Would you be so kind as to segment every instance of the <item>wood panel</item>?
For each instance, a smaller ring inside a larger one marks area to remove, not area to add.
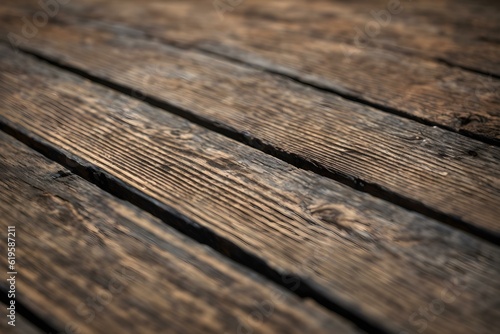
[[[500,139],[500,115],[498,111],[500,80],[411,55],[423,53],[432,58],[473,68],[479,66],[480,70],[500,75],[500,48],[497,43],[478,38],[463,39],[461,30],[467,30],[462,21],[476,21],[474,13],[455,24],[446,25],[453,15],[431,15],[424,5],[417,5],[415,10],[403,12],[404,16],[390,25],[374,38],[364,38],[362,43],[355,42],[356,29],[361,26],[363,30],[370,17],[370,8],[377,10],[381,4],[354,6],[349,2],[344,5],[334,5],[329,1],[316,1],[311,4],[303,0],[290,2],[244,1],[226,12],[222,20],[212,1],[151,2],[139,7],[134,1],[88,1],[84,3],[69,4],[63,9],[81,17],[85,16],[107,21],[117,21],[127,26],[137,28],[166,41],[192,47],[248,63],[322,87],[392,112],[472,135],[498,144]],[[448,2],[438,7],[443,12],[452,8],[457,17],[463,17],[469,8],[483,14],[485,21],[492,22],[498,9],[488,7],[461,5]],[[447,34],[425,23],[432,18],[444,21],[442,30],[458,30],[456,35]],[[369,47],[381,39],[386,48]],[[485,37],[496,38],[494,33]],[[386,49],[405,51],[393,52]],[[421,17],[430,17],[427,21]]]
[[[183,50],[144,40],[144,35],[129,36],[124,29],[106,29],[101,25],[70,20],[71,25],[59,24],[45,26],[31,42],[31,49],[56,61],[124,86],[136,96],[142,98],[140,91],[160,100],[160,104],[189,118],[195,116],[253,145],[283,157],[288,161],[319,169],[331,177],[352,184],[380,197],[391,198],[400,204],[443,221],[459,224],[498,242],[500,234],[499,214],[500,188],[500,149],[444,130],[426,126],[307,87],[284,78],[187,50]]]
[[[374,47],[417,56],[487,74],[500,75],[500,48],[497,44],[497,32],[500,28],[498,21],[500,10],[499,4],[485,4],[451,1],[426,1],[410,2],[400,1],[398,6],[392,6],[390,1],[378,1],[334,2],[325,0],[309,1],[300,0],[274,1],[253,1],[243,3],[232,10],[225,11],[223,16],[228,16],[231,24],[239,24],[238,19],[247,21],[243,26],[250,26],[252,21],[261,23],[265,26],[300,35],[307,41],[318,39],[345,43],[370,52]],[[201,14],[182,18],[188,20],[201,19]],[[135,22],[132,17],[123,16],[123,22]],[[101,12],[100,18],[112,18],[114,14],[105,15]],[[345,47],[345,56],[350,56],[350,49]],[[90,11],[98,11],[99,6],[93,6]]]
[[[360,332],[336,315],[329,314],[312,303],[307,303],[254,274],[228,261],[213,251],[179,234],[159,220],[127,203],[115,198],[4,134],[0,133],[0,167],[2,174],[0,181],[0,224],[3,231],[10,225],[16,225],[18,274],[17,279],[17,303],[22,302],[67,333],[123,333],[127,332],[160,333],[279,333],[330,332],[349,333]],[[0,261],[5,266],[6,259],[2,257]]]
[[[498,248],[457,230],[307,171],[299,170],[288,164],[175,116],[51,67],[2,49],[0,65],[0,119],[3,128],[17,134],[49,152],[58,151],[80,172],[90,174],[100,171],[94,178],[111,187],[124,183],[129,188],[118,188],[142,196],[152,205],[183,216],[184,224],[190,223],[196,232],[207,228],[221,240],[218,247],[229,256],[247,260],[249,254],[258,258],[276,274],[300,278],[296,289],[304,287],[320,295],[325,304],[333,303],[391,330],[417,332],[425,322],[427,333],[469,333],[473,330],[488,333],[494,333],[500,318],[498,311],[500,258]],[[422,319],[421,308],[428,310],[432,303],[440,315]],[[233,74],[247,74],[242,70]]]
[[[437,1],[424,0],[412,2],[399,1],[400,6],[390,7],[391,1],[383,0],[353,1],[299,0],[274,1],[256,0],[234,1],[205,1],[201,0],[179,1],[170,1],[166,4],[153,0],[147,1],[133,9],[136,15],[130,16],[130,10],[125,7],[136,6],[134,1],[117,1],[85,0],[61,6],[63,11],[70,12],[76,10],[80,16],[97,17],[104,19],[117,19],[126,23],[151,28],[168,26],[168,30],[176,28],[175,35],[198,36],[209,31],[212,38],[214,29],[239,24],[239,20],[245,20],[244,26],[248,26],[257,22],[267,28],[278,27],[272,23],[287,23],[280,26],[289,32],[305,35],[309,38],[340,42],[363,47],[378,47],[443,60],[451,64],[500,76],[498,37],[500,6],[494,1]],[[21,8],[39,6],[35,0],[5,1],[10,6]],[[395,8],[389,19],[380,13],[389,9]],[[365,38],[357,43],[358,27]],[[365,27],[372,21],[381,23],[378,27]],[[158,8],[165,20],[158,20]],[[230,21],[221,26],[219,21]],[[138,16],[149,19],[145,20],[137,19]],[[180,24],[185,32],[179,31]],[[376,18],[374,12],[382,15]],[[214,19],[215,14],[219,15],[218,19]]]

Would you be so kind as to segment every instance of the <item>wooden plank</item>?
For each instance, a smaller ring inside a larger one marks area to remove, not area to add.
[[[151,333],[165,332],[191,333],[258,332],[266,333],[343,332],[352,333],[359,332],[338,316],[329,314],[310,303],[306,303],[258,276],[228,261],[221,256],[174,231],[159,220],[127,203],[115,198],[4,134],[0,133],[0,166],[2,173],[0,180],[0,224],[3,231],[10,225],[16,225],[18,272],[17,281],[18,301],[27,304],[67,333],[117,333],[132,332]],[[1,264],[6,266],[6,259],[2,256]]]
[[[212,1],[151,2],[140,7],[133,1],[88,1],[65,5],[64,10],[78,16],[88,16],[99,20],[114,21],[145,31],[149,34],[170,42],[192,47],[241,61],[292,77],[316,86],[328,89],[386,110],[477,137],[487,141],[500,142],[500,115],[497,108],[500,103],[500,84],[499,80],[433,61],[399,53],[370,47],[359,48],[353,40],[352,32],[359,25],[365,26],[367,16],[362,9],[357,9],[357,15],[346,9],[352,4],[331,6],[331,1],[315,2],[315,6],[307,4],[307,11],[303,0],[295,1],[289,5],[285,2],[258,2],[244,1],[221,19]],[[394,43],[406,41],[405,50],[434,50],[428,56],[469,67],[486,64],[480,69],[500,76],[500,48],[497,43],[478,40],[461,41],[453,36],[440,36],[439,32],[430,36],[428,31],[412,31],[411,27],[406,27],[408,21],[388,27],[387,34],[395,37],[385,45],[394,50]],[[316,20],[309,30],[303,22],[311,16]],[[291,19],[285,14],[294,6]],[[426,26],[417,20],[414,26]],[[259,15],[255,15],[255,7],[259,7]],[[301,11],[303,16],[292,16]],[[17,16],[15,22],[22,23]]]
[[[184,225],[190,222],[194,234],[207,228],[218,241],[213,245],[230,256],[278,277],[300,277],[300,284],[292,288],[317,294],[325,304],[333,303],[391,330],[417,331],[420,308],[428,309],[431,303],[440,304],[439,316],[426,321],[426,333],[469,333],[475,331],[490,333],[499,325],[499,311],[496,307],[500,293],[500,254],[498,248],[467,234],[310,172],[300,170],[268,155],[203,128],[178,117],[21,55],[16,56],[4,49],[0,63],[0,118],[2,127],[20,136],[61,159],[66,159],[80,173],[118,192],[139,196],[155,208],[164,208],[161,214],[172,212],[184,216]]]
[[[136,6],[134,16],[130,16],[130,6],[135,6],[134,0],[116,1],[86,0],[63,5],[61,10],[67,12],[78,11],[79,15],[104,19],[114,19],[140,26],[153,32],[155,27],[168,25],[169,30],[183,24],[184,35],[200,38],[200,29],[213,31],[214,27],[221,28],[218,23],[221,19],[231,21],[221,27],[237,24],[242,20],[246,21],[244,25],[249,26],[249,21],[262,23],[268,29],[284,29],[316,39],[322,39],[357,45],[357,28],[361,29],[361,48],[366,43],[371,46],[394,49],[437,59],[442,59],[449,63],[479,71],[500,75],[498,37],[500,8],[495,1],[441,1],[423,0],[412,2],[400,1],[400,6],[396,6],[393,14],[388,18],[381,13],[389,10],[391,1],[385,0],[370,0],[351,2],[333,2],[325,0],[296,0],[278,1],[252,0],[228,2],[223,0],[209,2],[201,0],[159,2],[155,1],[143,1],[141,6]],[[9,2],[8,7],[27,8],[40,5],[34,0],[18,0]],[[159,20],[158,9],[164,14],[169,21]],[[366,24],[371,21],[380,22],[379,26],[373,26],[366,28]],[[214,14],[220,14],[219,20],[213,19]],[[177,36],[183,31],[174,31]],[[202,15],[210,19],[202,20]]]
[[[241,16],[245,20],[251,19],[276,28],[275,22],[283,22],[282,28],[304,36],[309,40],[316,39],[346,43],[359,48],[374,47],[406,53],[439,61],[496,76],[500,76],[500,48],[494,40],[498,39],[500,8],[497,4],[483,4],[461,1],[420,1],[410,2],[400,1],[398,6],[391,7],[391,3],[399,2],[383,0],[375,1],[335,2],[324,0],[307,1],[302,0],[274,1],[253,1],[242,3],[241,7],[227,12],[228,17]]]
[[[129,88],[128,92],[136,88],[182,111],[176,110],[188,117],[195,116],[223,131],[282,157],[288,161],[318,169],[333,178],[352,184],[380,197],[389,198],[406,207],[437,219],[459,225],[497,242],[500,237],[499,208],[500,196],[500,149],[441,129],[435,129],[298,84],[287,79],[190,51],[173,48],[158,43],[124,35],[122,30],[109,32],[100,26],[72,21],[72,25],[47,25],[31,42],[31,49],[52,59]]]
[[[438,1],[424,0],[409,4],[399,15],[398,13],[396,19],[400,18],[411,30],[425,32],[429,37],[433,38],[439,35],[447,36],[456,41],[457,45],[466,46],[467,41],[471,42],[483,40],[494,41],[498,36],[500,8],[497,1],[493,0],[480,0],[472,2],[467,0],[444,0]],[[373,2],[368,0],[359,2],[360,7],[366,4],[375,5],[381,9],[389,2],[381,0]],[[490,58],[488,62],[498,64],[498,59]],[[467,50],[462,50],[462,53],[467,52]]]

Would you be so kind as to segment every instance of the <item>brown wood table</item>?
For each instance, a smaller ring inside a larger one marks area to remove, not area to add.
[[[499,1],[404,0],[344,1],[322,0],[147,0],[9,0],[0,2],[0,240],[2,333],[498,333],[500,322],[500,7]]]

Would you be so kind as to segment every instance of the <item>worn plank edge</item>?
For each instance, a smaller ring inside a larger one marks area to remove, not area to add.
[[[96,83],[163,110],[181,117],[198,125],[261,151],[296,167],[305,170],[324,176],[355,189],[369,194],[380,199],[390,202],[405,209],[416,212],[465,232],[473,235],[498,246],[500,245],[500,234],[465,221],[457,217],[441,212],[413,199],[407,197],[385,188],[377,184],[367,182],[358,178],[323,167],[319,162],[307,159],[295,153],[285,151],[260,139],[239,131],[222,123],[216,123],[203,117],[173,105],[166,101],[141,92],[139,97],[137,90],[94,75],[85,70],[64,64],[57,60],[33,50],[25,48],[16,48],[17,51],[50,65],[83,77]],[[0,129],[6,127],[0,117]],[[10,127],[15,133],[14,127]]]
[[[362,97],[344,91],[332,85],[312,80],[306,78],[302,78],[291,71],[279,67],[273,68],[263,65],[246,62],[243,60],[211,50],[195,46],[192,48],[206,55],[213,56],[230,62],[260,70],[264,72],[281,76],[291,80],[295,82],[321,91],[339,96],[347,100],[377,109],[390,114],[415,121],[424,125],[433,126],[462,135],[469,138],[477,140],[490,145],[500,146],[500,139],[491,138],[465,130],[456,130],[451,127],[413,115],[401,110],[380,104],[375,102],[371,102]],[[492,77],[500,80],[500,76],[496,76],[485,73],[470,71],[475,74]],[[452,65],[446,62],[438,62],[451,67],[464,68]],[[177,45],[164,42],[170,46],[175,46]],[[157,41],[165,42],[161,39],[154,39]]]
[[[376,43],[371,40],[366,42],[366,47],[373,50],[382,49],[391,53],[404,55],[431,61],[451,67],[470,72],[476,74],[493,77],[493,78],[500,79],[500,72],[491,72],[472,66],[463,65],[458,61],[451,59],[446,59],[446,56],[431,55],[424,53],[415,52],[415,49],[412,49],[407,46],[399,47],[394,47],[393,45],[385,43]],[[348,38],[343,40],[339,39],[338,42],[344,43],[353,46],[358,46],[352,41],[354,40]],[[468,39],[463,39],[461,35],[450,35],[449,38],[458,38],[460,42],[467,43]],[[416,34],[420,33],[417,31],[412,31],[412,33]],[[431,37],[437,37],[435,35]]]
[[[313,281],[294,273],[276,270],[265,261],[257,256],[239,247],[231,241],[220,236],[209,228],[202,226],[163,203],[147,195],[84,159],[77,156],[48,142],[42,138],[11,122],[0,116],[0,130],[18,140],[47,158],[60,164],[82,178],[114,196],[130,203],[158,218],[171,227],[195,241],[207,246],[231,260],[257,273],[301,298],[314,300],[318,304],[328,310],[344,318],[362,330],[370,333],[383,334],[395,333],[394,331],[381,322],[368,316],[360,311],[355,305],[333,296]],[[42,325],[51,327],[49,323],[42,323]],[[0,286],[0,291],[4,287]]]
[[[95,292],[105,278],[114,277],[111,260],[121,263],[121,267],[130,260],[129,270],[137,272],[137,276],[129,276],[130,282],[135,281],[137,289],[130,290],[126,295],[132,297],[131,302],[138,298],[148,301],[141,306],[133,305],[137,312],[135,319],[148,318],[154,323],[155,310],[168,310],[175,306],[185,310],[198,305],[197,300],[204,305],[218,304],[216,314],[227,315],[234,320],[241,320],[241,312],[246,312],[248,301],[272,298],[269,293],[278,293],[289,300],[274,308],[279,312],[294,309],[308,315],[304,321],[297,318],[296,324],[328,325],[315,328],[322,331],[336,325],[336,321],[347,326],[340,325],[339,330],[359,333],[355,325],[310,301],[303,301],[262,277],[240,266],[217,253],[178,233],[154,217],[134,206],[124,202],[74,174],[53,161],[48,159],[16,139],[0,131],[1,154],[6,157],[7,179],[2,182],[2,193],[15,199],[10,205],[4,206],[0,209],[19,213],[10,216],[15,224],[20,224],[21,234],[33,229],[38,231],[28,237],[35,250],[40,246],[33,237],[53,226],[64,229],[68,226],[68,216],[88,224],[69,225],[71,230],[54,235],[55,241],[40,248],[37,254],[44,254],[58,249],[65,240],[87,240],[77,246],[69,253],[35,257],[24,266],[29,273],[24,284],[39,282],[38,275],[51,286],[60,286],[52,297],[52,288],[45,289],[44,284],[39,284],[38,288],[43,287],[42,298],[32,290],[18,297],[38,315],[58,325],[55,331],[46,330],[51,333],[69,333],[101,331],[114,322],[105,321],[93,326],[83,318],[78,309],[65,315],[51,310],[62,307],[61,299],[73,291],[78,298],[65,305],[67,310],[69,306],[76,306],[80,300]],[[101,245],[104,251],[93,255],[77,256],[90,245],[99,246],[85,237],[91,234],[99,239],[99,233],[104,231]],[[87,275],[74,275],[75,269],[94,275],[96,267],[101,270],[100,261],[85,270],[86,262],[96,257],[106,265],[101,279],[89,279]],[[45,203],[36,202],[34,208],[35,216],[24,215],[24,202],[41,197],[52,198]],[[182,264],[188,264],[186,268],[194,277],[186,286],[176,280],[178,274],[183,272]],[[280,328],[285,320],[289,332],[294,318],[293,313],[286,313],[290,318],[281,316],[281,320],[266,319]],[[123,299],[121,305],[110,303],[106,318],[112,318],[123,310]],[[73,209],[70,213],[61,215],[54,198],[61,199]],[[196,331],[205,321],[196,320],[186,324],[180,323],[180,329],[187,328]],[[183,291],[192,295],[189,301],[178,299],[176,294],[170,295],[169,291]],[[37,266],[41,264],[55,264],[46,277]],[[161,316],[165,332],[170,332],[169,321],[176,322],[175,318]],[[145,246],[148,255],[127,250],[138,246]],[[96,198],[103,203],[89,209],[79,208],[79,204],[88,208]],[[72,278],[60,280],[67,267]],[[225,317],[211,319],[218,323],[226,323]],[[108,291],[118,297],[119,292],[108,287]],[[114,324],[120,328],[125,324],[115,319]],[[145,326],[146,332],[153,332],[154,327]],[[201,279],[195,274],[199,269],[202,273]],[[162,283],[166,278],[174,286]],[[55,208],[47,215],[46,207]],[[149,275],[155,276],[154,281],[147,280]],[[167,260],[155,263],[154,258]],[[178,263],[181,267],[173,265],[174,270],[168,265]],[[157,291],[162,297],[155,300]],[[65,260],[57,262],[61,254]],[[144,263],[151,265],[151,269],[144,267]],[[59,274],[53,277],[52,269]],[[193,317],[188,310],[188,320]],[[158,263],[162,268],[153,268]],[[4,220],[2,224],[7,225],[9,221]],[[226,286],[229,290],[219,291]],[[23,162],[18,162],[20,154]],[[96,229],[86,229],[89,225]],[[68,266],[67,260],[74,264]],[[84,284],[80,286],[82,276]],[[6,298],[7,294],[2,294],[2,298]],[[336,319],[332,323],[327,319]],[[238,298],[240,291],[244,294]],[[64,177],[60,182],[55,180]],[[227,305],[233,306],[228,310]],[[233,314],[232,309],[238,310]]]
[[[183,50],[189,50],[197,52],[206,56],[247,67],[271,74],[276,75],[323,92],[339,96],[346,100],[377,109],[384,112],[400,117],[412,120],[424,125],[437,127],[491,145],[500,147],[500,139],[490,137],[470,131],[461,129],[457,130],[450,126],[428,120],[399,109],[381,104],[376,102],[372,102],[365,98],[349,92],[328,82],[311,79],[304,77],[284,67],[278,66],[274,67],[268,66],[264,63],[249,62],[234,56],[228,55],[206,47],[190,44],[185,45],[162,37],[153,35],[136,27],[132,27],[136,33],[140,33],[142,38],[147,41],[156,42],[171,47]],[[405,55],[434,62],[451,68],[455,68],[476,74],[482,76],[500,80],[500,75],[485,72],[462,66],[441,58],[419,56],[414,53],[410,53],[399,51],[395,51],[389,48],[383,48],[388,52]],[[75,20],[85,22],[89,21],[100,24],[119,25],[123,24],[112,21],[97,20],[91,17],[82,16],[71,18]],[[14,49],[18,49],[27,53],[44,58],[35,51],[27,48],[13,45],[9,42],[4,40],[4,42]],[[53,22],[63,22],[67,24],[64,20],[55,18]],[[121,31],[122,34],[128,35],[127,31]],[[123,26],[129,28],[129,26],[125,25]]]

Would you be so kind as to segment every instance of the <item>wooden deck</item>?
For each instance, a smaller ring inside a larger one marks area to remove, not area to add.
[[[207,0],[172,1],[92,0],[9,0],[0,2],[0,223],[2,333],[429,333],[499,333],[500,309],[500,2],[492,0],[337,1],[327,0]]]

